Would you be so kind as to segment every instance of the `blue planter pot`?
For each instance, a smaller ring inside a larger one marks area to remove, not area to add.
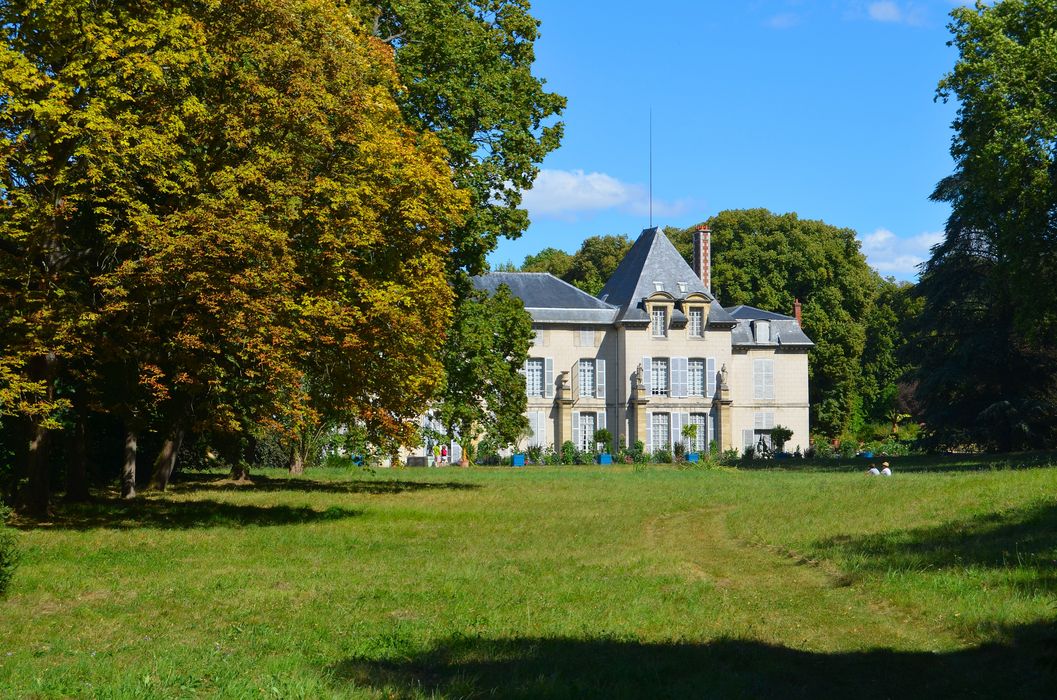
[[[524,467],[526,464],[526,454],[514,454],[512,457],[512,467]]]
[[[604,453],[599,455],[597,459],[597,463],[601,465],[612,465],[612,454]]]
[[[692,452],[685,455],[688,462],[696,463],[700,461],[700,457],[699,453]]]

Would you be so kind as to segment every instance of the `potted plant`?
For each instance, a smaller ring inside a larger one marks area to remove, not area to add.
[[[777,458],[785,458],[789,456],[784,450],[785,445],[791,438],[793,434],[792,430],[780,425],[775,425],[771,430],[771,439],[774,447],[774,451]]]
[[[700,454],[692,449],[696,442],[698,429],[698,425],[690,423],[683,426],[681,432],[683,437],[691,448],[686,454],[685,457],[688,462],[698,462],[700,458]]]
[[[598,464],[604,465],[608,465],[612,464],[612,456],[609,451],[612,441],[612,434],[606,428],[601,428],[594,433],[594,439],[597,444],[601,444],[601,452],[598,456]]]

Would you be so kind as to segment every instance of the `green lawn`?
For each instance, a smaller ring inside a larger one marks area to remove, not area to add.
[[[600,697],[1057,697],[1057,468],[949,461],[918,472],[910,459],[889,479],[865,477],[854,463],[846,471],[682,470],[661,467],[402,470],[370,474],[318,470],[310,481],[257,472],[254,487],[227,486],[214,475],[188,477],[168,494],[127,505],[104,499],[92,507],[60,510],[52,523],[24,527],[19,536],[25,555],[8,598],[0,602],[0,697]]]

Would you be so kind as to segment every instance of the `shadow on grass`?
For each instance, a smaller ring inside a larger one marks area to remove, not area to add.
[[[205,490],[257,491],[261,492],[294,491],[344,494],[366,494],[370,495],[397,494],[408,492],[446,490],[475,490],[480,488],[478,484],[449,481],[418,481],[391,479],[319,480],[291,477],[271,477],[260,474],[251,474],[249,483],[236,483],[213,474],[200,474],[191,473],[179,475],[169,489],[178,492]]]
[[[931,473],[993,471],[1053,467],[1057,467],[1057,451],[1000,454],[982,454],[978,455],[962,454],[893,457],[880,455],[870,459],[859,457],[823,459],[795,459],[738,461],[735,465],[738,469],[751,470],[828,472],[863,472],[870,466],[878,466],[883,462],[889,462],[894,473]]]
[[[894,571],[919,571],[978,567],[1015,572],[1016,587],[1045,591],[1057,591],[1057,503],[1048,503],[1005,512],[988,513],[930,528],[919,528],[859,537],[838,537],[820,541],[818,545],[827,557],[837,556],[851,561],[859,571],[875,573]]]
[[[704,644],[646,644],[619,640],[531,639],[498,640],[461,638],[446,640],[427,652],[393,661],[348,660],[327,669],[333,681],[372,689],[387,697],[597,698],[688,698],[692,697],[805,698],[853,697],[858,698],[1054,698],[1057,690],[1055,625],[1048,624],[1016,629],[1006,643],[987,645],[951,653],[901,652],[882,649],[844,653],[815,653],[752,641],[726,639]]]
[[[187,501],[163,499],[140,499],[129,501],[107,498],[84,504],[73,504],[62,506],[47,520],[38,521],[26,519],[16,520],[14,524],[21,529],[53,529],[76,530],[103,529],[122,530],[144,528],[168,529],[225,528],[252,526],[276,526],[340,520],[362,515],[362,511],[338,507],[316,510],[310,507],[281,505],[263,506],[208,500]]]

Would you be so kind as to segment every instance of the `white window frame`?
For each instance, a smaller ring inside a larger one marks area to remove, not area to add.
[[[581,412],[579,419],[580,434],[578,437],[579,449],[585,452],[592,452],[596,449],[594,438],[594,434],[597,430],[597,415],[592,412]]]
[[[688,334],[690,337],[699,338],[703,337],[704,325],[704,309],[701,307],[691,307],[688,312]]]
[[[668,316],[666,307],[661,305],[655,305],[651,310],[651,315],[652,337],[667,337]]]
[[[529,358],[526,362],[525,370],[526,382],[526,393],[529,398],[543,398],[545,394],[545,362],[544,358]],[[534,381],[538,376],[538,391]]]
[[[707,360],[703,358],[690,358],[688,362],[687,385],[687,394],[691,397],[705,397],[707,389]]]
[[[666,412],[653,412],[650,417],[651,423],[651,444],[649,448],[651,452],[656,452],[659,450],[671,450],[671,414]]]
[[[709,441],[709,430],[710,416],[706,413],[691,413],[689,423],[698,426],[698,431],[694,445],[692,445],[692,451],[699,452],[707,452]]]
[[[578,378],[579,390],[578,394],[579,398],[594,397],[596,389],[596,364],[593,358],[584,358],[578,361]]]
[[[670,366],[668,358],[658,358],[656,357],[651,359],[650,396],[668,396],[670,391]]]

